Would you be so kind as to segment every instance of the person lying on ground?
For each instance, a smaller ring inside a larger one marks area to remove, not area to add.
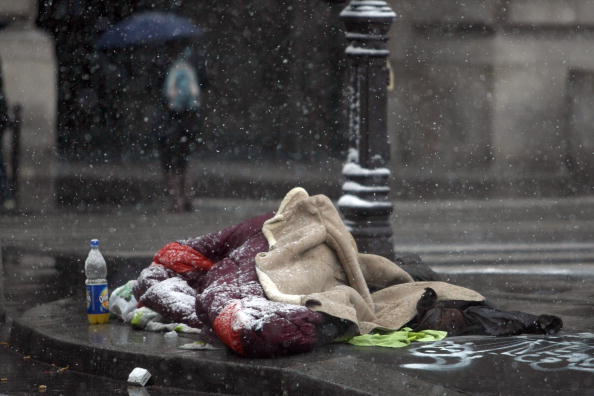
[[[152,264],[142,271],[134,287],[134,294],[139,304],[158,312],[165,320],[200,328],[207,339],[217,338],[239,355],[254,357],[271,357],[311,351],[317,346],[378,330],[397,330],[407,325],[417,331],[427,329],[447,331],[449,335],[513,335],[523,333],[555,334],[562,326],[562,320],[555,316],[501,311],[489,305],[481,294],[470,289],[439,281],[416,281],[395,263],[377,255],[360,253],[353,238],[346,228],[330,199],[323,195],[309,196],[303,188],[295,188],[286,195],[277,212],[262,215],[214,233],[167,244],[155,256]]]

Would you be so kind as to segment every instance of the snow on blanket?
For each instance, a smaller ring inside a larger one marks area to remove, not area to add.
[[[139,303],[159,313],[167,321],[183,323],[202,329],[204,337],[215,336],[236,352],[244,356],[267,357],[310,351],[319,343],[322,337],[321,330],[327,319],[324,314],[318,313],[301,306],[268,301],[257,277],[255,266],[255,254],[268,250],[268,243],[261,231],[263,222],[272,216],[268,214],[215,233],[184,241],[168,244],[155,255],[154,262],[142,271],[133,292]]]
[[[199,327],[201,324],[196,316],[195,305],[196,291],[190,287],[186,281],[177,277],[173,277],[157,283],[150,287],[142,296],[140,300],[141,304],[160,313],[164,317],[172,322],[181,323],[185,323],[193,327]]]

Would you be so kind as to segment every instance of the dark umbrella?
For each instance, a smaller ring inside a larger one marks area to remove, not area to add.
[[[104,33],[96,43],[96,47],[100,49],[119,48],[142,44],[162,42],[174,39],[200,36],[203,32],[199,27],[195,25],[188,19],[171,13],[148,11],[135,14],[123,20]]]

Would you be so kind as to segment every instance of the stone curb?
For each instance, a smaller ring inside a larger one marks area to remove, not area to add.
[[[10,342],[20,348],[21,352],[43,361],[87,373],[125,381],[134,367],[146,368],[152,375],[151,385],[155,385],[200,391],[233,394],[279,394],[356,395],[383,394],[401,389],[417,394],[431,395],[436,394],[444,395],[459,394],[459,392],[394,371],[392,378],[380,384],[363,381],[344,362],[353,363],[352,355],[357,353],[353,346],[340,344],[328,346],[307,354],[275,359],[251,359],[241,358],[224,349],[208,351],[184,351],[168,343],[162,334],[135,330],[112,320],[111,324],[90,326],[85,322],[84,312],[73,299],[64,299],[31,308],[11,323]],[[194,341],[191,337],[181,336],[178,342],[185,343]],[[367,369],[373,372],[374,368],[371,362]]]

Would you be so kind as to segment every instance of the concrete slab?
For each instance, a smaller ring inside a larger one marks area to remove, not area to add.
[[[450,339],[433,346],[421,345],[395,350],[358,348],[343,344],[327,346],[309,354],[271,360],[242,359],[225,350],[193,352],[177,349],[177,344],[193,339],[183,335],[172,345],[160,334],[135,331],[115,321],[105,326],[88,326],[85,321],[80,273],[90,237],[100,237],[109,263],[112,285],[134,277],[159,247],[170,241],[216,230],[275,207],[277,201],[200,200],[194,212],[180,215],[161,212],[154,207],[124,207],[82,212],[63,211],[0,216],[0,238],[3,244],[3,274],[8,318],[13,318],[10,339],[35,358],[79,371],[104,376],[121,383],[135,366],[147,368],[153,375],[153,386],[182,388],[198,392],[251,393],[391,394],[399,390],[420,394],[508,394],[512,393],[587,394],[592,388],[592,334],[594,330],[594,294],[592,290],[594,251],[592,243],[594,202],[591,198],[555,200],[429,201],[397,202],[393,220],[398,250],[418,253],[448,280],[480,291],[496,305],[504,309],[557,314],[565,321],[565,333],[556,338],[534,337]]]
[[[30,309],[12,324],[11,341],[19,344],[28,355],[60,365],[68,365],[74,370],[105,376],[122,381],[134,367],[145,367],[153,376],[152,385],[180,387],[197,391],[251,394],[309,393],[322,394],[394,394],[406,388],[407,393],[428,395],[469,394],[575,394],[586,395],[593,394],[594,384],[594,334],[588,332],[563,334],[554,337],[532,336],[506,337],[452,337],[436,343],[418,343],[401,349],[355,347],[345,344],[336,344],[321,348],[312,353],[276,359],[246,359],[238,357],[225,349],[205,351],[180,350],[177,345],[193,341],[191,336],[181,336],[171,342],[161,334],[133,330],[115,321],[107,325],[87,325],[82,300],[64,299]]]

